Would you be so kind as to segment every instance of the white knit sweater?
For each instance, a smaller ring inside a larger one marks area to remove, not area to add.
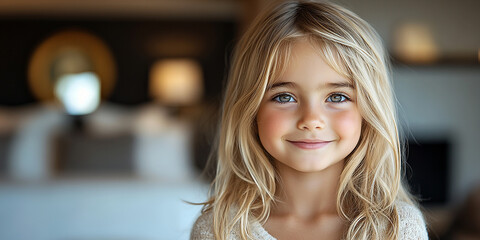
[[[397,209],[399,217],[399,240],[421,240],[428,239],[428,236],[425,223],[421,212],[416,207],[400,201],[397,205]],[[200,216],[194,224],[191,234],[191,240],[213,240],[214,238],[212,227],[213,217],[211,211]],[[256,240],[277,240],[272,236],[257,222],[252,222],[252,237]],[[241,239],[239,229],[233,229],[229,237],[230,240],[237,240]]]

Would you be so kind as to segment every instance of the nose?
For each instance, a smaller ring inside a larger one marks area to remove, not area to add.
[[[301,111],[301,117],[298,122],[297,124],[297,128],[301,130],[310,130],[308,131],[319,130],[324,129],[326,125],[324,117],[325,118],[324,112],[323,114],[321,108],[322,107],[314,106],[305,106]]]

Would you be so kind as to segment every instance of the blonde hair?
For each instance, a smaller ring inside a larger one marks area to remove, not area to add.
[[[276,185],[279,179],[270,157],[261,144],[257,132],[256,115],[268,84],[282,74],[282,70],[288,62],[291,46],[298,39],[307,38],[319,49],[327,62],[334,70],[352,80],[356,91],[358,107],[363,117],[362,132],[359,143],[346,160],[344,169],[341,175],[337,201],[337,210],[348,226],[348,231],[343,235],[347,239],[398,239],[399,222],[395,202],[399,200],[414,204],[410,196],[401,181],[401,147],[397,128],[394,98],[389,77],[387,60],[380,38],[369,24],[350,11],[331,3],[307,1],[288,1],[277,6],[259,17],[239,42],[235,50],[226,89],[217,148],[217,168],[216,177],[212,186],[211,198],[205,204],[203,212],[213,211],[213,230],[216,239],[226,239],[235,226],[239,227],[242,239],[250,238],[250,219],[265,222],[268,218],[271,207],[275,201]]]

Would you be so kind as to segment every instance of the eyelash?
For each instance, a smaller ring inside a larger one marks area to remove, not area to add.
[[[327,102],[335,103],[337,104],[344,103],[351,100],[346,94],[340,93],[333,93],[329,95],[327,99]],[[296,100],[293,95],[286,93],[279,93],[272,98],[272,102],[273,101],[280,104],[284,104],[292,102],[292,101],[291,101],[283,102],[278,99],[283,96],[287,96],[294,100],[293,101],[294,102],[296,102]],[[330,100],[328,100],[332,98],[332,96],[339,96],[343,98],[343,100],[338,102],[335,102]]]

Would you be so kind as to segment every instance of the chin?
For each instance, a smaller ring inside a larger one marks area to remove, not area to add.
[[[320,163],[316,162],[318,163],[314,163],[296,164],[295,166],[291,166],[291,165],[288,167],[295,169],[295,170],[300,172],[307,173],[319,172],[324,170],[333,165],[331,164],[324,163]]]
[[[308,173],[320,172],[342,163],[343,161],[328,162],[326,161],[320,161],[317,159],[313,160],[300,160],[304,163],[300,164],[295,164],[291,165],[287,164],[286,165],[295,170],[299,172]]]

